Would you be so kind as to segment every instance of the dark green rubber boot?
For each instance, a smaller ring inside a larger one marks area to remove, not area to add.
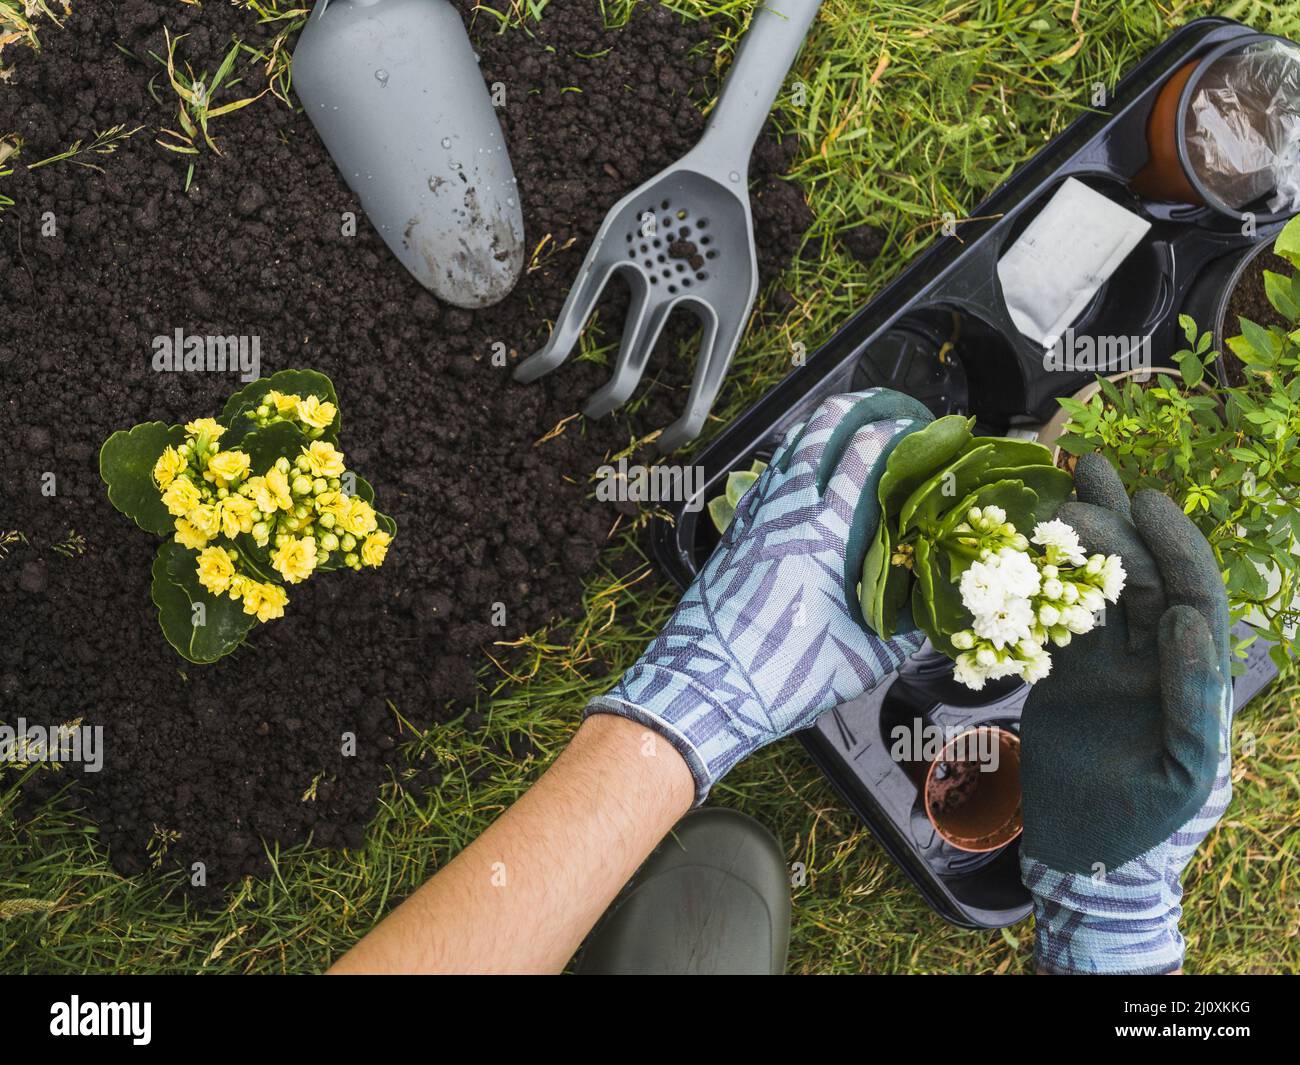
[[[791,918],[790,886],[784,856],[774,836],[755,820],[732,810],[718,807],[693,810],[678,823],[621,892],[587,940],[576,966],[577,973],[611,975],[776,975],[785,970]]]

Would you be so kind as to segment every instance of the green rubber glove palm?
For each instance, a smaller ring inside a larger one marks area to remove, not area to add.
[[[1131,505],[1113,468],[1099,456],[1084,456],[1075,471],[1078,502],[1064,504],[1058,516],[1076,529],[1086,550],[1120,554],[1129,578],[1119,603],[1107,610],[1103,625],[1056,652],[1052,677],[1034,687],[1021,718],[1024,836],[1021,851],[1022,877],[1035,896],[1039,966],[1058,972],[1166,972],[1181,966],[1183,942],[1177,932],[1183,867],[1226,807],[1230,792],[1228,745],[1231,716],[1228,609],[1222,579],[1209,544],[1174,502],[1155,492],[1139,492]]]

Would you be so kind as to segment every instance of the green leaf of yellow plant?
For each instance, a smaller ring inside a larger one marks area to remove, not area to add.
[[[101,448],[99,464],[101,477],[107,487],[109,500],[117,510],[133,520],[140,528],[157,535],[170,535],[174,530],[174,519],[162,502],[160,492],[153,478],[153,468],[166,446],[184,443],[185,434],[183,426],[170,426],[162,422],[148,422],[112,434]]]
[[[152,570],[151,597],[158,609],[160,626],[166,639],[181,656],[194,664],[209,664],[236,649],[256,622],[256,616],[244,613],[241,602],[225,596],[215,596],[199,584],[196,569],[197,553],[169,540],[160,545]]]
[[[238,449],[249,455],[251,472],[255,475],[264,475],[280,456],[285,456],[293,463],[310,441],[296,422],[279,421],[246,433],[238,443]],[[221,438],[221,447],[228,450],[234,446],[228,441],[229,433]]]

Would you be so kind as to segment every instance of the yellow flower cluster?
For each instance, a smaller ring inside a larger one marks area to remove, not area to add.
[[[271,543],[270,564],[286,583],[295,584],[308,579],[336,553],[347,568],[382,566],[393,538],[378,526],[378,517],[369,502],[343,488],[348,475],[343,454],[330,442],[315,438],[295,457],[281,456],[263,473],[252,474],[250,455],[237,449],[221,450],[219,440],[226,430],[212,418],[187,423],[185,443],[167,447],[155,463],[153,474],[163,503],[175,518],[175,540],[198,553],[197,573],[200,584],[211,593],[242,601],[244,611],[263,622],[281,617],[289,596],[279,584],[258,579],[241,569],[242,551],[233,543],[240,534],[248,535],[260,549]],[[335,406],[312,395],[305,399],[270,391],[263,406],[279,415],[291,416],[320,431],[329,426],[335,417]],[[212,543],[220,538],[230,541],[229,547]]]
[[[197,564],[198,578],[203,587],[215,595],[227,594],[232,600],[242,600],[244,613],[257,616],[259,623],[281,618],[289,599],[284,589],[274,583],[258,581],[238,572],[236,568],[238,551],[209,546],[199,553]]]
[[[219,439],[227,430],[213,419],[202,419],[186,424],[186,441],[178,446],[168,446],[155,463],[152,475],[161,492],[161,500],[175,520],[176,541],[196,551],[221,534],[232,539],[239,534],[251,532],[258,516],[256,508],[246,496],[232,490],[246,480],[250,465],[250,457],[240,450],[220,450]]]
[[[295,420],[307,427],[310,436],[319,437],[333,422],[337,414],[337,406],[312,394],[306,397],[270,390],[256,409],[247,412],[247,416],[254,418],[259,425],[265,425],[278,420]]]

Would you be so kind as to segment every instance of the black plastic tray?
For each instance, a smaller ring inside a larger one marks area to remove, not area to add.
[[[1005,432],[1044,421],[1054,412],[1057,397],[1073,393],[1096,374],[1044,370],[1042,348],[1017,332],[1005,307],[995,267],[1003,251],[1066,178],[1075,177],[1153,223],[1148,233],[1074,323],[1075,334],[1148,336],[1157,361],[1181,347],[1178,314],[1191,313],[1205,330],[1218,284],[1206,283],[1278,233],[1281,221],[1244,234],[1241,224],[1202,208],[1145,202],[1128,190],[1127,181],[1147,162],[1146,123],[1163,78],[1190,58],[1254,30],[1230,20],[1206,17],[1183,27],[1142,60],[1115,88],[1109,111],[1081,116],[979,206],[953,237],[941,238],[838,330],[832,338],[739,418],[700,455],[705,499],[721,494],[727,473],[768,457],[790,428],[808,416],[823,397],[881,384],[918,396],[937,413],[974,413],[983,432]],[[924,814],[915,780],[889,754],[889,729],[916,716],[945,727],[994,723],[1016,729],[1027,688],[1017,682],[965,698],[944,663],[925,648],[893,677],[859,700],[836,707],[800,736],[819,766],[939,914],[960,926],[990,928],[1014,923],[1028,914],[1031,902],[1019,879],[1017,843],[986,855],[959,852],[937,839]],[[653,529],[657,559],[678,584],[687,586],[718,541],[706,513],[679,504]],[[1258,641],[1247,674],[1236,681],[1237,706],[1241,706],[1277,673]],[[956,358],[934,373],[934,361],[914,357],[957,336]]]

